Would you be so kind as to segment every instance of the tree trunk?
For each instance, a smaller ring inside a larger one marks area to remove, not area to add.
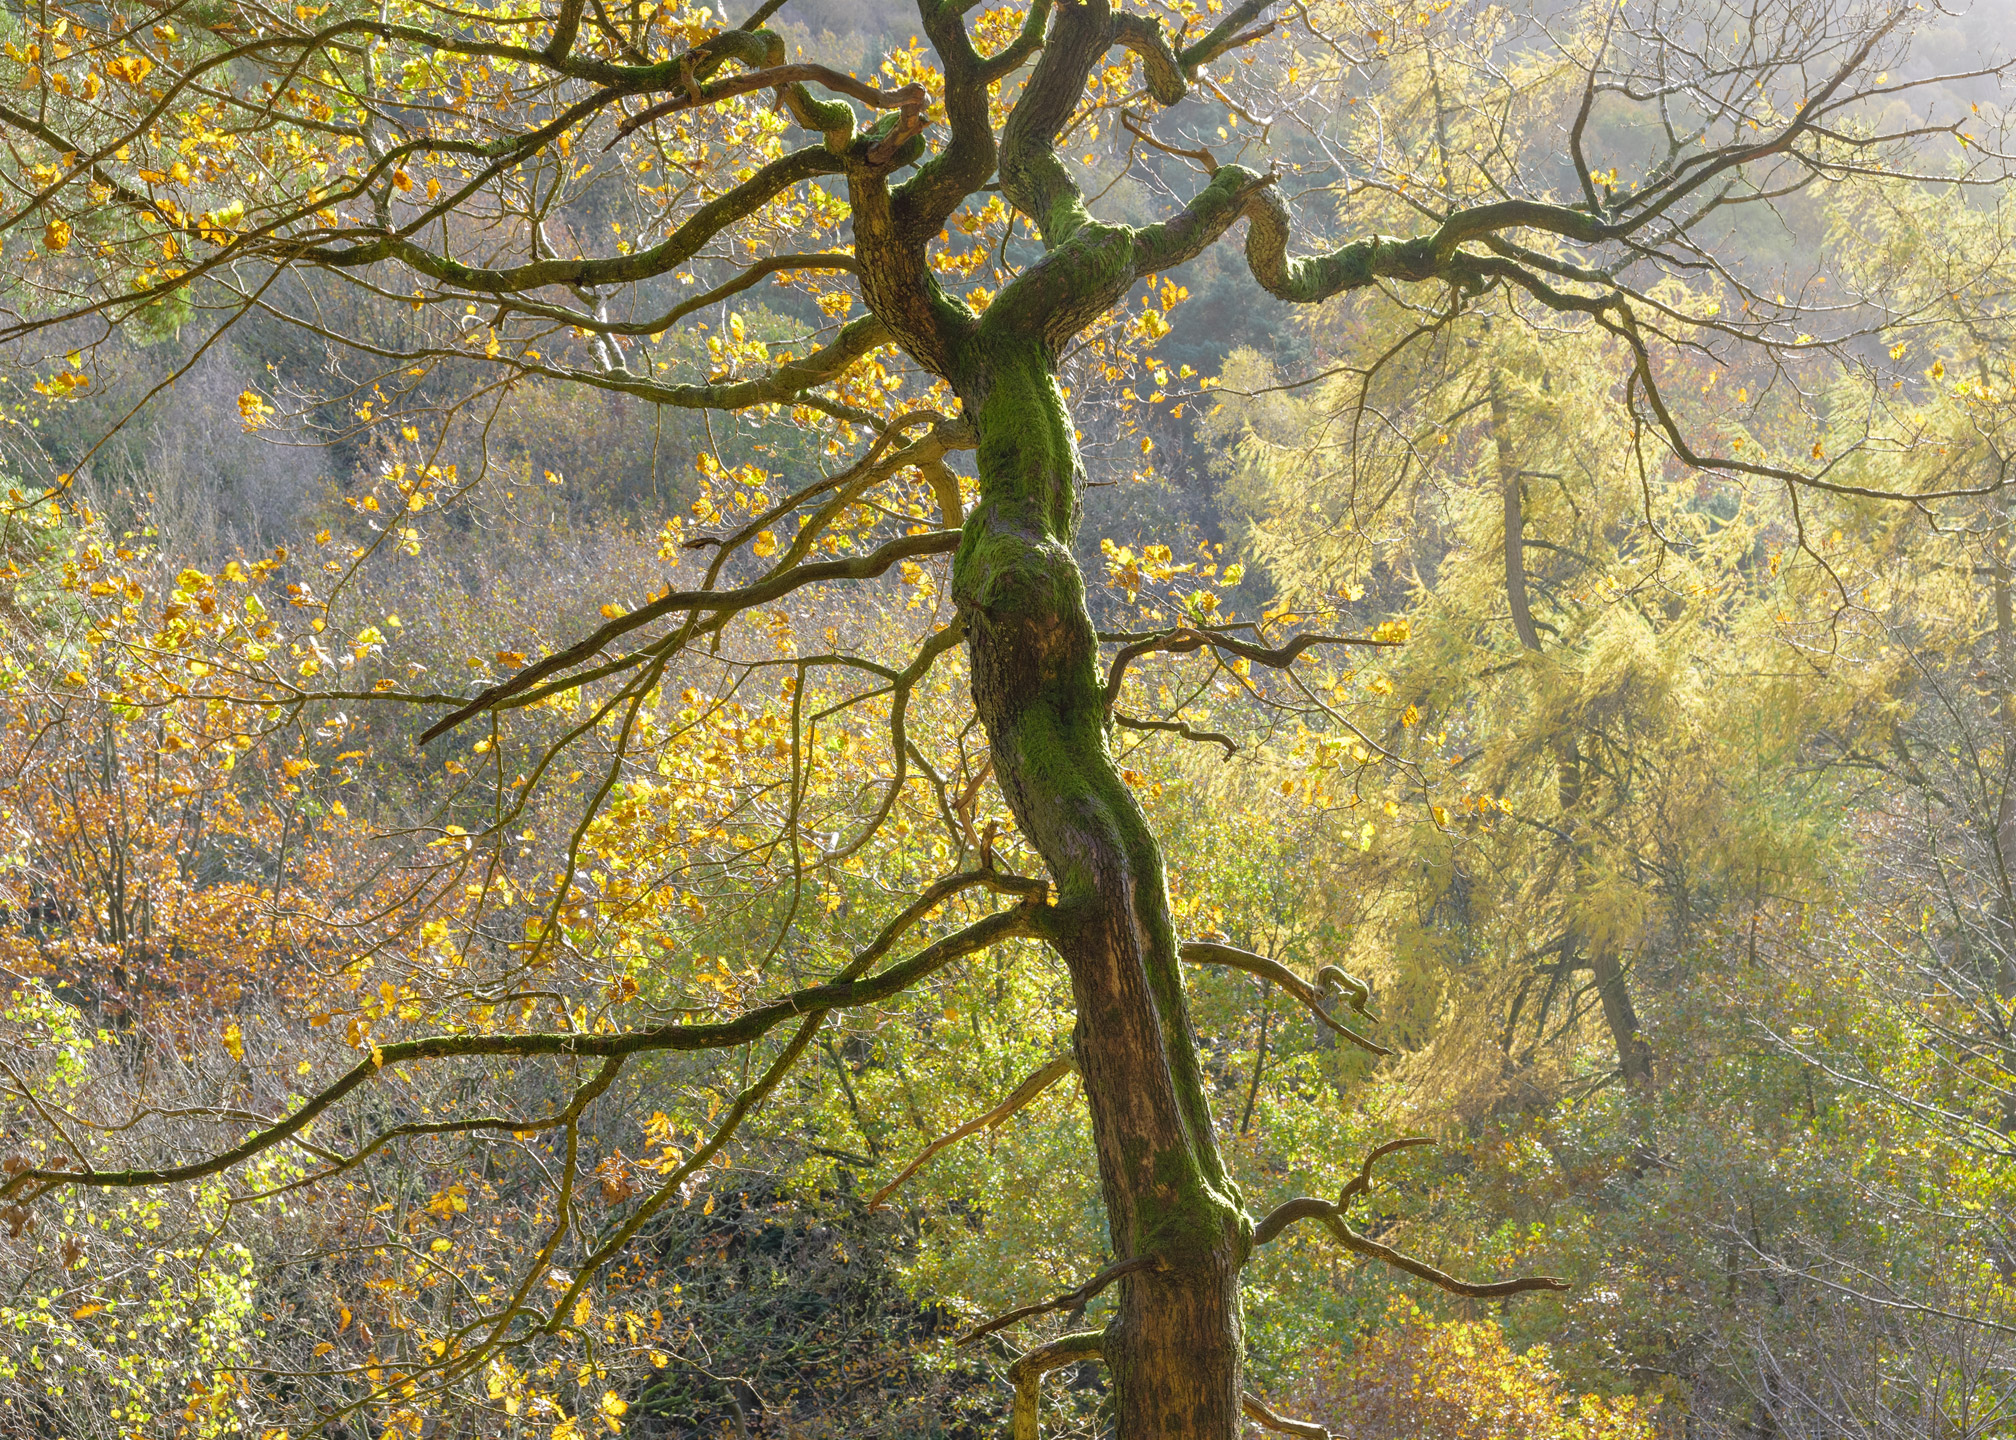
[[[1596,984],[1601,1011],[1616,1048],[1620,1071],[1626,1081],[1638,1086],[1650,1086],[1655,1077],[1652,1049],[1643,1036],[1619,958],[1608,937],[1589,937],[1576,915],[1591,848],[1585,827],[1591,822],[1578,813],[1584,805],[1582,759],[1578,744],[1571,740],[1557,758],[1557,791],[1563,824],[1575,838],[1574,855],[1576,897],[1570,902],[1571,916],[1564,940],[1564,963],[1587,965]]]
[[[2001,692],[2000,716],[2002,733],[2000,774],[1988,778],[1999,790],[1993,849],[1996,862],[1996,886],[1989,940],[1997,993],[2005,1000],[2016,994],[2016,601],[2012,601],[2012,576],[2008,561],[2009,523],[2006,517],[1994,513],[1987,548],[1995,604],[1997,687]]]
[[[1503,506],[1504,568],[1507,597],[1513,628],[1523,648],[1536,653],[1542,649],[1530,607],[1524,560],[1523,521],[1520,485],[1521,478],[1510,436],[1510,415],[1495,375],[1491,383],[1490,414]]]
[[[1621,1074],[1628,1083],[1648,1086],[1655,1080],[1651,1047],[1644,1037],[1630,995],[1623,969],[1615,952],[1606,944],[1591,948],[1589,955],[1590,968],[1596,984],[1603,1014],[1617,1050]]]
[[[1074,1045],[1089,1104],[1115,1258],[1155,1255],[1162,1266],[1127,1275],[1101,1349],[1113,1381],[1121,1440],[1230,1440],[1239,1433],[1243,1334],[1238,1277],[1251,1245],[1251,1223],[1219,1157],[1178,963],[1161,856],[1145,817],[1108,754],[1105,708],[1083,579],[1068,547],[1077,516],[1079,456],[1051,352],[1041,341],[994,334],[983,324],[955,367],[955,384],[978,430],[980,495],[954,562],[954,594],[968,628],[975,705],[989,735],[996,776],[1020,828],[1048,865],[1056,893],[1047,936],[1070,970],[1077,1012]]]

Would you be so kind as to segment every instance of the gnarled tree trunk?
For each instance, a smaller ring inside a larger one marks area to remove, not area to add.
[[[995,770],[1018,825],[1048,863],[1056,888],[1048,938],[1069,967],[1078,1014],[1074,1042],[1091,1114],[1114,1250],[1121,1260],[1151,1254],[1161,1265],[1127,1276],[1101,1348],[1115,1384],[1118,1432],[1128,1440],[1214,1440],[1239,1433],[1243,1333],[1238,1282],[1253,1232],[1217,1149],[1182,982],[1160,853],[1143,813],[1108,755],[1104,698],[1081,574],[1068,548],[1077,513],[1078,450],[1048,344],[982,326],[958,368],[959,390],[978,427],[981,492],[954,563],[955,594],[969,630],[975,703],[990,736]]]

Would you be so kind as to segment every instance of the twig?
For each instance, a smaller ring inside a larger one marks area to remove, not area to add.
[[[938,1153],[959,1140],[983,1128],[993,1128],[1033,1101],[1075,1067],[1074,1059],[1067,1055],[1056,1058],[1029,1076],[999,1105],[985,1114],[960,1126],[933,1141],[899,1174],[871,1197],[866,1208],[876,1210],[900,1185]]]

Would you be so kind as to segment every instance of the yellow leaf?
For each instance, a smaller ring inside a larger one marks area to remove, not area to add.
[[[106,1307],[103,1303],[93,1302],[76,1308],[70,1313],[73,1319],[84,1319],[103,1311]]]
[[[235,1019],[227,1022],[222,1035],[224,1045],[234,1060],[242,1061],[244,1057],[244,1048],[242,1032]]]
[[[318,1357],[331,1353],[335,1348],[332,1342],[324,1341],[319,1343],[314,1347],[313,1354]]]
[[[752,552],[759,557],[767,557],[774,554],[778,548],[775,534],[771,531],[765,530],[758,535],[752,545]]]
[[[71,241],[72,231],[70,223],[58,218],[49,221],[45,228],[43,244],[49,252],[59,252],[67,248]]]

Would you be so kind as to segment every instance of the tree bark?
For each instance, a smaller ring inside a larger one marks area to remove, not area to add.
[[[1163,1264],[1127,1276],[1100,1348],[1114,1382],[1117,1434],[1125,1440],[1232,1440],[1239,1432],[1243,1345],[1239,1274],[1251,1247],[1251,1223],[1220,1159],[1183,985],[1159,846],[1108,753],[1105,705],[1083,579],[1070,551],[1081,473],[1075,437],[1048,342],[982,324],[957,358],[953,382],[978,430],[980,494],[954,562],[954,594],[968,629],[975,706],[989,734],[996,775],[1018,825],[1049,866],[1056,894],[1045,937],[1069,967],[1077,1012],[1074,1045],[1088,1101],[1114,1252],[1121,1260],[1152,1254]]]

